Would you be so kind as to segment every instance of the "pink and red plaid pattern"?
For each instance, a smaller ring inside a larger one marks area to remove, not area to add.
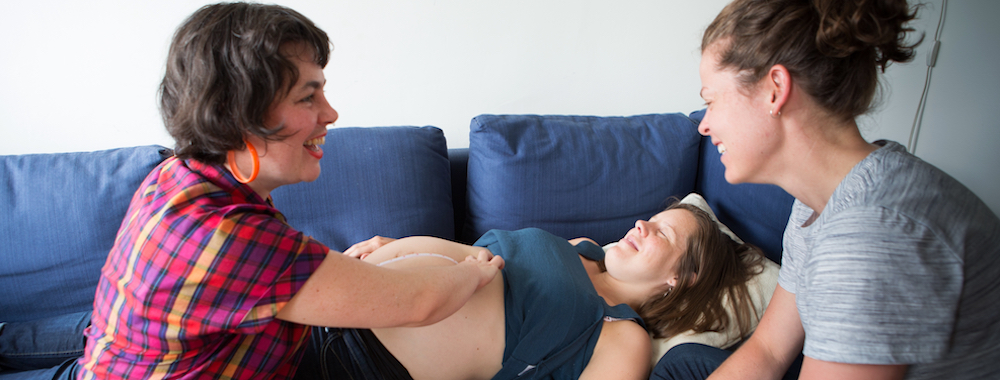
[[[321,263],[330,249],[288,226],[281,214],[244,184],[239,184],[221,167],[169,158],[150,173],[134,196],[101,275],[96,294],[93,324],[87,331],[88,340],[79,375],[80,379],[211,378],[240,379],[291,378],[309,333],[308,327],[275,319],[275,315],[289,301]]]

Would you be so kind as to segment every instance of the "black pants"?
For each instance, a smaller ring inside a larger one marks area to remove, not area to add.
[[[313,327],[310,341],[294,377],[303,380],[312,379],[335,380],[344,379],[363,380],[412,380],[408,372],[390,352],[384,347],[371,330],[365,329],[348,329]]]

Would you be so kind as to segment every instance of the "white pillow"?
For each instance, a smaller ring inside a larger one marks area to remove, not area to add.
[[[696,333],[691,330],[669,338],[653,339],[651,363],[654,366],[669,349],[681,343],[700,343],[711,346],[726,349],[743,339],[737,326],[731,322],[724,331],[716,332],[710,332]],[[779,266],[768,259],[763,259],[764,267],[762,272],[749,280],[747,285],[756,315],[751,324],[751,331],[755,328],[765,309],[777,285]],[[693,205],[707,212],[717,224],[721,231],[739,243],[744,243],[730,229],[719,221],[703,197],[695,193],[691,193],[679,202]],[[724,299],[727,311],[731,318],[735,318],[732,306],[727,299]],[[612,243],[604,246],[605,252],[618,243]]]

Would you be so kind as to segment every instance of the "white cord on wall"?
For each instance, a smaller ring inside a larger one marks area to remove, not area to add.
[[[927,59],[927,71],[923,90],[918,105],[918,107],[911,130],[907,146],[910,153],[915,154],[924,111],[926,106],[926,101],[933,68],[936,64],[936,61],[940,46],[940,42],[939,38],[945,16],[948,0],[942,0],[942,5],[939,17],[939,21],[934,35],[934,39],[932,49]]]

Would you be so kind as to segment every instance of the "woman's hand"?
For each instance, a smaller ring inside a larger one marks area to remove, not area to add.
[[[480,270],[480,280],[476,290],[481,288],[493,280],[497,273],[504,268],[505,262],[500,256],[496,256],[484,248],[483,250],[480,250],[477,257],[471,256],[466,256],[465,261],[475,263]]]
[[[354,244],[354,245],[344,251],[344,255],[360,259],[364,259],[365,258],[377,249],[397,239],[378,236],[375,236],[368,240]]]

